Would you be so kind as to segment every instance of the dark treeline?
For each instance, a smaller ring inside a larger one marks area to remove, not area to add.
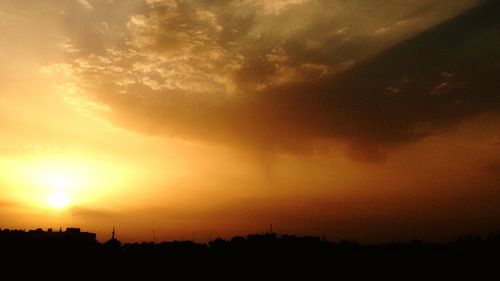
[[[63,268],[84,268],[87,273],[94,269],[122,272],[132,271],[148,273],[165,270],[171,273],[193,274],[221,272],[246,272],[251,275],[260,272],[280,272],[287,275],[302,274],[324,274],[333,270],[337,272],[348,271],[352,274],[364,275],[372,272],[388,269],[415,273],[447,269],[451,270],[481,268],[480,272],[490,269],[500,268],[500,232],[483,237],[470,235],[461,237],[449,243],[436,243],[417,241],[370,244],[361,244],[355,241],[343,241],[333,242],[310,236],[279,235],[275,233],[255,234],[244,237],[238,236],[229,240],[217,239],[204,243],[186,241],[127,243],[123,244],[113,238],[103,244],[95,241],[95,234],[82,232],[73,228],[65,231],[30,231],[0,230],[0,251],[3,265],[39,265],[49,267],[57,265]]]

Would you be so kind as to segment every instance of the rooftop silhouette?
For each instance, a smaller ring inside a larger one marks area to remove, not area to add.
[[[115,228],[111,234],[111,239],[103,243],[97,242],[95,233],[83,232],[78,228],[68,228],[64,231],[43,230],[39,228],[33,231],[0,229],[0,249],[3,264],[13,263],[22,263],[27,265],[54,264],[99,269],[111,267],[118,271],[125,272],[132,269],[148,271],[152,269],[168,268],[171,272],[197,268],[203,268],[227,272],[228,270],[262,272],[269,270],[285,270],[289,273],[295,270],[327,272],[333,268],[341,269],[386,266],[408,269],[418,266],[420,270],[434,268],[438,263],[441,268],[465,263],[469,265],[486,264],[497,261],[500,250],[500,232],[492,233],[485,237],[474,235],[462,236],[447,243],[434,243],[417,240],[404,242],[396,242],[373,244],[361,244],[355,241],[342,240],[334,242],[325,240],[315,236],[280,235],[274,232],[270,232],[234,237],[228,241],[218,237],[206,243],[197,243],[189,240],[177,241],[130,243],[121,243],[115,236]]]
[[[91,243],[96,242],[96,234],[88,232],[83,232],[78,228],[73,227],[69,227],[63,232],[61,227],[58,231],[54,231],[51,227],[45,231],[40,228],[33,230],[26,231],[24,230],[18,230],[0,229],[0,239],[5,240],[38,240],[42,242],[45,240],[50,240],[57,241],[68,240],[75,241],[83,243]]]

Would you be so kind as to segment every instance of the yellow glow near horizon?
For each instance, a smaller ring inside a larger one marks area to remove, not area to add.
[[[57,192],[50,194],[48,197],[48,204],[53,207],[56,208],[62,208],[68,205],[69,201],[68,197],[62,192]]]
[[[10,165],[0,165],[2,173],[9,187],[12,197],[34,208],[44,208],[49,206],[59,208],[69,204],[76,206],[94,204],[103,200],[121,188],[123,188],[134,174],[127,165],[123,164],[119,166],[80,155],[75,154],[70,156],[39,155],[35,158],[20,158],[10,161]]]

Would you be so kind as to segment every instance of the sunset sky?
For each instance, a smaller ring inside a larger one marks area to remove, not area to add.
[[[198,241],[267,231],[271,223],[277,233],[308,235],[325,234],[328,240],[355,239],[366,242],[414,239],[445,240],[466,233],[485,234],[500,228],[500,1],[460,0],[233,0],[177,0],[1,0],[0,13],[0,228],[24,229],[77,226],[96,233],[99,241],[108,240],[115,225],[118,239],[128,242],[156,240],[193,239]]]

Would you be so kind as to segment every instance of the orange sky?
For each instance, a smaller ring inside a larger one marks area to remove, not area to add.
[[[0,2],[0,228],[78,227],[98,234],[99,241],[107,240],[114,225],[121,241],[151,241],[153,230],[157,240],[188,239],[204,240],[268,230],[270,223],[278,233],[316,234],[318,229],[330,239],[356,239],[364,241],[423,238],[432,240],[447,239],[463,233],[486,233],[500,228],[500,125],[498,85],[500,55],[498,3],[474,0],[347,1],[282,0],[270,1],[168,1],[154,0],[112,1],[73,0],[23,1],[8,0]]]

